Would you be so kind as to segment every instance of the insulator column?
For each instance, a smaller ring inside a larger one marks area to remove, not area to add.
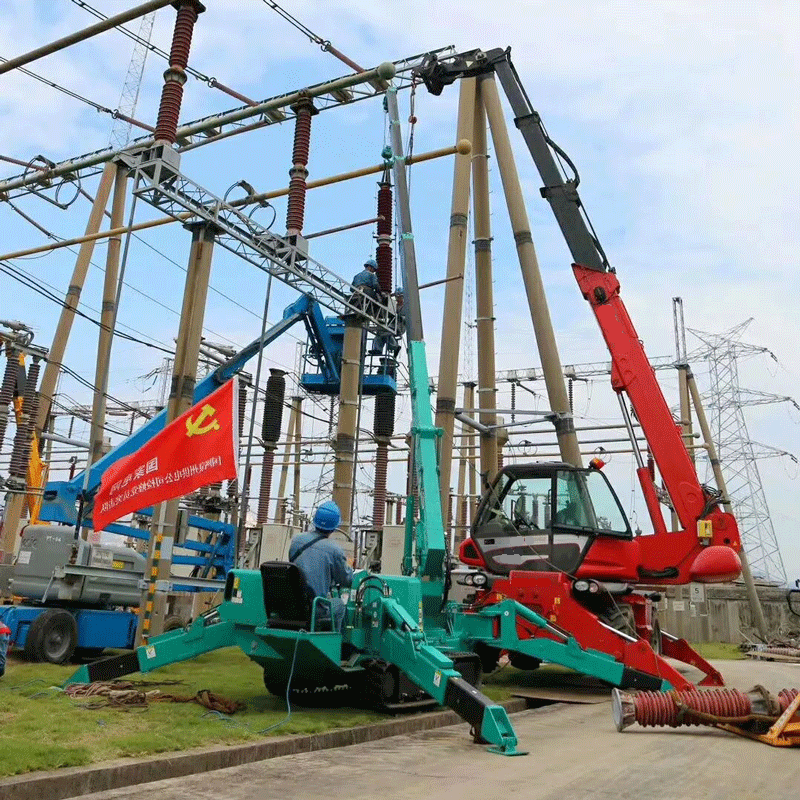
[[[531,233],[531,228],[517,171],[494,76],[490,74],[480,77],[479,90],[489,120],[497,163],[503,185],[524,284],[541,361],[551,409],[557,416],[555,427],[562,460],[576,466],[582,465],[579,443],[575,431],[560,358]]]
[[[495,338],[491,241],[491,229],[486,120],[480,82],[476,98],[473,143],[474,158],[473,163],[475,273],[476,292],[478,369],[477,406],[480,410],[478,415],[481,425],[486,426],[480,437],[480,458],[481,492],[484,484],[490,484],[496,474],[498,459],[496,438],[494,429],[497,422],[496,398]]]
[[[0,449],[4,443],[11,403],[13,398],[14,389],[16,384],[16,377],[19,364],[19,351],[8,342],[5,349],[7,360],[2,382],[0,385]]]
[[[388,463],[388,448],[394,429],[395,407],[395,395],[391,393],[382,393],[375,396],[374,417],[374,424],[373,428],[376,444],[373,515],[373,527],[378,530],[382,530],[385,524],[386,514],[386,490]]]
[[[34,358],[28,369],[25,385],[24,397],[10,459],[9,474],[9,481],[19,481],[19,485],[24,489],[26,482],[32,435],[38,407],[38,395],[36,390],[40,368],[39,358]]]
[[[634,695],[615,689],[612,698],[612,707],[615,723],[619,732],[635,722],[644,727],[671,727],[709,725],[731,721],[754,714],[778,718],[798,695],[798,689],[783,689],[775,696],[758,687],[746,693],[728,688],[664,692],[645,691]]]
[[[318,113],[311,99],[304,99],[290,107],[295,113],[295,126],[292,159],[293,165],[289,172],[290,179],[287,206],[286,226],[287,236],[302,234],[303,229],[306,191],[306,180],[308,176],[307,164],[309,160],[312,116]]]
[[[183,87],[187,80],[186,69],[188,62],[194,25],[198,16],[206,8],[197,0],[178,0],[178,9],[174,29],[168,69],[164,73],[164,81],[154,136],[156,142],[175,144],[182,100]]]
[[[264,452],[261,475],[257,520],[258,525],[268,522],[270,497],[274,459],[274,455],[281,432],[285,393],[285,371],[272,368],[267,383],[262,428],[262,437]]]
[[[7,571],[13,562],[15,546],[18,538],[17,534],[26,498],[27,476],[28,465],[37,416],[39,401],[37,389],[40,368],[39,357],[34,357],[28,369],[22,405],[10,460],[9,475],[6,485],[10,489],[2,522],[2,539],[0,543],[0,595],[6,591]]]
[[[466,254],[469,237],[470,180],[472,160],[469,151],[455,155],[447,259],[445,292],[440,349],[435,425],[443,431],[439,446],[441,502],[444,509],[451,486],[452,460],[461,335]],[[474,136],[476,101],[476,82],[473,77],[461,80],[460,90],[457,131],[459,143]]]
[[[381,181],[378,185],[377,210],[378,217],[377,232],[376,260],[378,267],[377,276],[380,287],[383,292],[388,293],[392,291],[392,213],[393,203],[391,182],[390,167],[386,167]]]

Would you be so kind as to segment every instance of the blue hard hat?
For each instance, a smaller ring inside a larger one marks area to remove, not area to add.
[[[313,522],[316,529],[326,532],[333,532],[339,525],[341,518],[340,510],[336,503],[332,501],[326,501],[319,506],[315,513]]]
[[[376,260],[372,258],[365,260],[364,266],[367,267],[373,268],[377,270],[378,266]]]

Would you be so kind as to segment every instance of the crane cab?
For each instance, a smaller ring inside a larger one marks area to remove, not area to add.
[[[515,570],[575,573],[596,537],[633,539],[629,522],[613,489],[604,474],[595,469],[579,468],[560,462],[509,465],[500,471],[479,505],[469,538],[462,544],[461,561],[476,566],[483,566],[493,574],[506,575]]]

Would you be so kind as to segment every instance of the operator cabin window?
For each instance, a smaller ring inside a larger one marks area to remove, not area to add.
[[[504,497],[502,503],[503,515],[521,532],[532,529],[546,529],[549,525],[551,489],[551,481],[549,476],[540,478],[522,478],[515,481]]]
[[[556,482],[556,508],[554,521],[557,525],[579,529],[592,529],[613,534],[630,535],[629,525],[616,497],[602,474],[598,472],[579,473],[571,472],[560,472]]]

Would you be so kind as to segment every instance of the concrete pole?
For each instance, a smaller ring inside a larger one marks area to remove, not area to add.
[[[481,80],[478,84],[474,117],[473,150],[474,234],[475,259],[477,352],[478,362],[478,386],[477,391],[480,423],[486,426],[496,425],[496,403],[494,317],[491,245],[491,232],[486,121]],[[480,434],[480,461],[481,489],[493,479],[497,469],[497,442],[493,431]]]
[[[197,373],[198,358],[208,289],[216,229],[208,223],[194,223],[186,227],[193,233],[185,286],[166,421],[167,426],[192,406]],[[170,576],[172,551],[179,500],[175,499],[154,507],[145,576],[152,576],[155,567],[158,581],[168,580]],[[162,632],[166,609],[166,595],[162,592],[156,593],[155,583],[151,581],[144,595],[142,606],[143,612],[137,634],[137,643]]]
[[[688,386],[687,375],[688,365],[679,364],[677,368],[679,382],[678,386],[679,392],[680,415],[683,441],[691,461],[695,465],[695,450],[691,446],[693,442],[693,430],[691,414],[690,395]],[[680,530],[680,524],[677,515],[673,509],[672,516],[672,530]]]
[[[445,293],[440,350],[435,425],[442,430],[439,462],[442,508],[446,508],[450,487],[457,385],[461,334],[465,268],[468,237],[468,220],[470,197],[471,158],[469,154],[455,156],[448,249]],[[457,135],[459,141],[471,138],[474,132],[476,83],[474,77],[461,80],[459,100]]]
[[[354,452],[359,400],[358,393],[361,368],[362,336],[363,329],[359,318],[350,314],[345,319],[345,329],[340,374],[340,386],[339,409],[336,437],[334,441],[334,471],[333,500],[339,507],[341,514],[341,528],[349,534],[351,525],[350,512],[354,486]]]
[[[277,523],[283,523],[285,519],[286,487],[288,475],[288,464],[291,459],[292,444],[297,420],[297,408],[293,399],[291,405],[288,425],[286,435],[283,464],[281,468],[274,520]]]
[[[474,444],[475,434],[474,429],[469,427],[466,432],[467,458],[466,469],[467,467],[469,493],[467,501],[467,510],[465,516],[465,531],[470,526],[474,516],[473,512],[474,508],[474,498],[476,494],[476,456],[477,452]],[[475,408],[475,390],[476,384],[473,382],[468,382],[464,384],[464,408]]]
[[[467,503],[465,495],[466,481],[466,468],[467,464],[465,451],[466,437],[464,431],[465,426],[461,425],[460,448],[457,493],[456,522],[456,533],[455,542],[456,548],[466,536]],[[466,394],[466,386],[464,391]]]
[[[301,452],[302,430],[302,396],[292,396],[292,409],[295,414],[294,443],[294,452],[295,460],[293,478],[293,495],[294,513],[293,522],[296,528],[300,529],[301,515]]]
[[[117,288],[120,262],[121,236],[114,236],[109,239],[108,243],[101,315],[101,326],[99,332],[91,426],[89,462],[93,465],[103,454],[103,437],[106,412],[106,394],[108,389],[110,360],[117,310],[116,306]],[[127,186],[128,170],[122,163],[117,164],[111,210],[111,228],[121,227],[124,221],[125,203]]]
[[[718,488],[722,494],[722,504],[725,511],[733,515],[733,511],[725,480],[721,470],[721,464],[711,434],[699,390],[690,367],[686,366],[686,377],[687,383],[703,438]],[[755,626],[764,643],[769,642],[769,633],[746,554],[743,541],[739,555],[742,568],[742,576]]]
[[[583,464],[572,418],[560,359],[532,238],[527,214],[494,76],[488,75],[481,78],[479,84],[490,125],[494,147],[510,217],[539,352],[551,409],[558,415],[555,425],[559,448],[563,460],[578,467]]]
[[[46,430],[48,420],[65,350],[87,273],[94,249],[94,240],[88,240],[81,244],[62,310],[59,319],[39,391],[39,406],[35,428],[37,436]],[[117,171],[116,165],[111,162],[106,162],[86,226],[86,236],[98,233]]]

